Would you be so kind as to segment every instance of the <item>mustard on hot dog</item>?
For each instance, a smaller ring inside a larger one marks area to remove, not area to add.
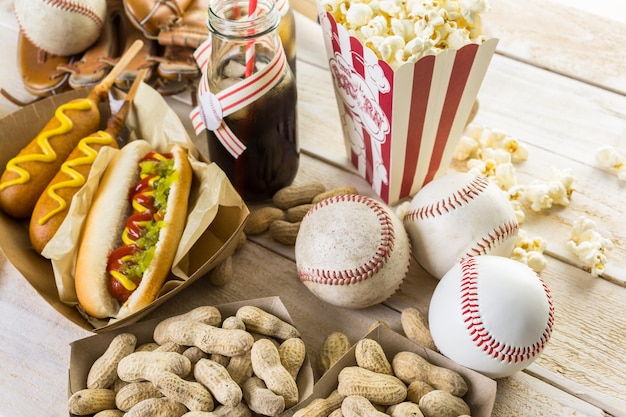
[[[187,150],[177,145],[164,154],[156,153],[150,144],[142,140],[136,140],[123,147],[109,165],[101,181],[84,224],[83,235],[79,247],[75,271],[75,283],[79,303],[87,314],[98,319],[120,318],[137,311],[151,303],[157,296],[168,275],[186,223],[188,200],[193,175],[187,154]]]

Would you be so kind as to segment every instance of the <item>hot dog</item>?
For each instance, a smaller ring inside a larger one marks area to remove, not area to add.
[[[118,63],[102,81],[92,89],[86,98],[73,100],[60,106],[56,110],[54,115],[46,125],[30,143],[20,151],[18,155],[9,161],[0,180],[0,208],[9,215],[18,218],[29,218],[41,194],[56,174],[63,163],[81,139],[96,131],[100,123],[100,117],[99,104],[107,99],[109,91],[116,77],[144,44],[138,40],[124,55]]]
[[[79,303],[87,314],[96,318],[121,318],[137,311],[151,303],[157,296],[169,273],[186,221],[189,193],[192,180],[192,172],[187,155],[187,150],[176,144],[167,155],[154,153],[150,144],[138,139],[123,147],[111,162],[104,174],[85,221],[75,269],[75,284]]]
[[[105,130],[98,131],[80,140],[78,144],[63,163],[59,170],[40,196],[32,212],[29,230],[30,240],[35,250],[40,254],[46,245],[54,236],[68,214],[71,202],[74,196],[85,183],[100,149],[107,146],[118,148],[117,137],[122,129],[139,86],[146,72],[142,71],[133,84],[118,112],[110,116]]]

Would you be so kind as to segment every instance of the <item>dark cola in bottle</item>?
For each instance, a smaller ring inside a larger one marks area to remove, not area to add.
[[[299,164],[299,147],[297,135],[297,120],[296,111],[297,95],[295,79],[289,65],[285,62],[281,71],[271,78],[271,89],[233,113],[226,116],[222,119],[236,137],[247,148],[236,158],[218,138],[215,132],[207,131],[209,158],[219,165],[246,201],[259,201],[269,199],[278,190],[292,183],[296,175]],[[231,87],[239,86],[250,75],[267,70],[278,53],[284,54],[277,30],[279,19],[274,0],[258,0],[255,19],[242,18],[241,15],[247,13],[248,1],[232,1],[220,0],[212,3],[209,13],[209,28],[212,33],[212,55],[208,73],[210,90],[214,95]],[[246,69],[248,62],[246,51],[254,44],[254,69]]]

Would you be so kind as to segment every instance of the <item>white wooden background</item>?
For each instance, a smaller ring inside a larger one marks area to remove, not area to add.
[[[626,416],[626,345],[623,338],[625,328],[626,282],[626,193],[616,178],[598,169],[592,155],[599,145],[611,144],[626,155],[626,72],[626,4],[618,0],[588,2],[560,0],[491,0],[492,9],[485,19],[488,30],[501,40],[479,95],[481,107],[475,123],[501,129],[526,143],[530,151],[529,160],[517,169],[521,182],[547,178],[550,166],[573,169],[579,182],[570,206],[532,217],[523,227],[549,241],[548,267],[542,274],[553,293],[557,318],[551,342],[538,360],[528,370],[498,381],[498,394],[493,416]],[[40,298],[4,256],[0,254],[0,376],[0,416],[65,415],[69,343],[90,333],[68,322]],[[200,303],[220,303],[239,300],[246,296],[280,295],[297,322],[302,323],[305,341],[313,358],[324,335],[352,319],[361,320],[364,326],[346,329],[355,338],[373,319],[387,321],[392,328],[399,329],[399,311],[406,306],[416,306],[425,313],[436,282],[414,263],[400,292],[386,303],[359,312],[330,308],[310,296],[296,279],[292,250],[260,237],[248,243],[235,256],[235,282],[222,288],[214,288],[202,280],[149,316],[156,317],[184,311]],[[319,29],[314,22],[298,14],[298,63],[300,131],[303,152],[301,168],[296,181],[302,183],[317,179],[330,186],[353,184],[363,193],[372,194],[367,184],[353,172],[347,161]],[[611,237],[615,244],[604,278],[592,278],[564,246],[573,220],[582,213],[594,219],[602,233]],[[11,12],[11,0],[0,0],[0,47],[3,52],[0,70],[0,86],[19,99],[28,100],[16,68],[17,26]],[[315,12],[310,0],[291,0],[294,7],[307,15]],[[0,116],[17,108],[0,97]],[[182,113],[187,110],[183,100],[171,100]]]

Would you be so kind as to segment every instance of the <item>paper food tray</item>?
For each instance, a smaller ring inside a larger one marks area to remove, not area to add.
[[[0,246],[7,258],[42,297],[61,314],[81,327],[96,332],[111,330],[137,321],[211,270],[235,251],[249,212],[248,208],[217,165],[205,163],[195,148],[180,120],[158,93],[144,83],[139,89],[133,104],[133,109],[127,120],[132,140],[138,138],[150,141],[157,148],[172,141],[182,142],[189,149],[194,167],[194,182],[189,212],[197,214],[194,221],[204,221],[203,226],[187,227],[183,238],[189,246],[173,268],[172,278],[163,294],[147,307],[118,321],[96,321],[83,316],[77,308],[72,276],[67,276],[73,263],[62,270],[58,263],[69,263],[69,256],[56,261],[54,270],[51,260],[40,255],[33,249],[29,239],[28,220],[15,220],[0,211]],[[0,157],[0,166],[4,167],[46,124],[58,106],[75,98],[86,97],[88,89],[75,90],[38,101],[0,119],[0,145],[3,151]],[[103,104],[100,108],[102,129],[110,112],[108,106]],[[58,240],[67,239],[68,250],[75,250],[76,243],[64,237]],[[198,187],[207,181],[215,187]],[[197,167],[202,168],[200,180]],[[196,206],[203,203],[204,207]]]
[[[490,417],[495,403],[497,383],[481,374],[462,366],[440,354],[424,347],[393,331],[386,326],[380,325],[363,337],[378,341],[385,352],[390,363],[397,352],[410,351],[416,353],[435,365],[454,370],[464,378],[468,386],[468,392],[463,398],[470,407],[472,417]],[[290,410],[288,415],[291,415],[315,399],[328,397],[333,390],[337,389],[339,372],[344,368],[350,366],[356,366],[355,350],[356,342],[341,358],[338,362],[334,365],[318,380],[310,397]]]
[[[163,317],[134,324],[123,328],[77,340],[71,344],[69,377],[68,396],[86,387],[86,383],[88,372],[95,360],[103,354],[115,336],[121,333],[133,333],[137,338],[137,346],[153,341],[153,331],[157,324],[167,317]],[[302,331],[293,320],[279,297],[267,297],[224,304],[214,306],[221,312],[222,320],[230,316],[234,316],[237,310],[243,306],[250,305],[258,307],[270,313],[291,324]],[[311,364],[307,354],[296,381],[298,386],[300,401],[309,397],[313,393],[314,379]]]

